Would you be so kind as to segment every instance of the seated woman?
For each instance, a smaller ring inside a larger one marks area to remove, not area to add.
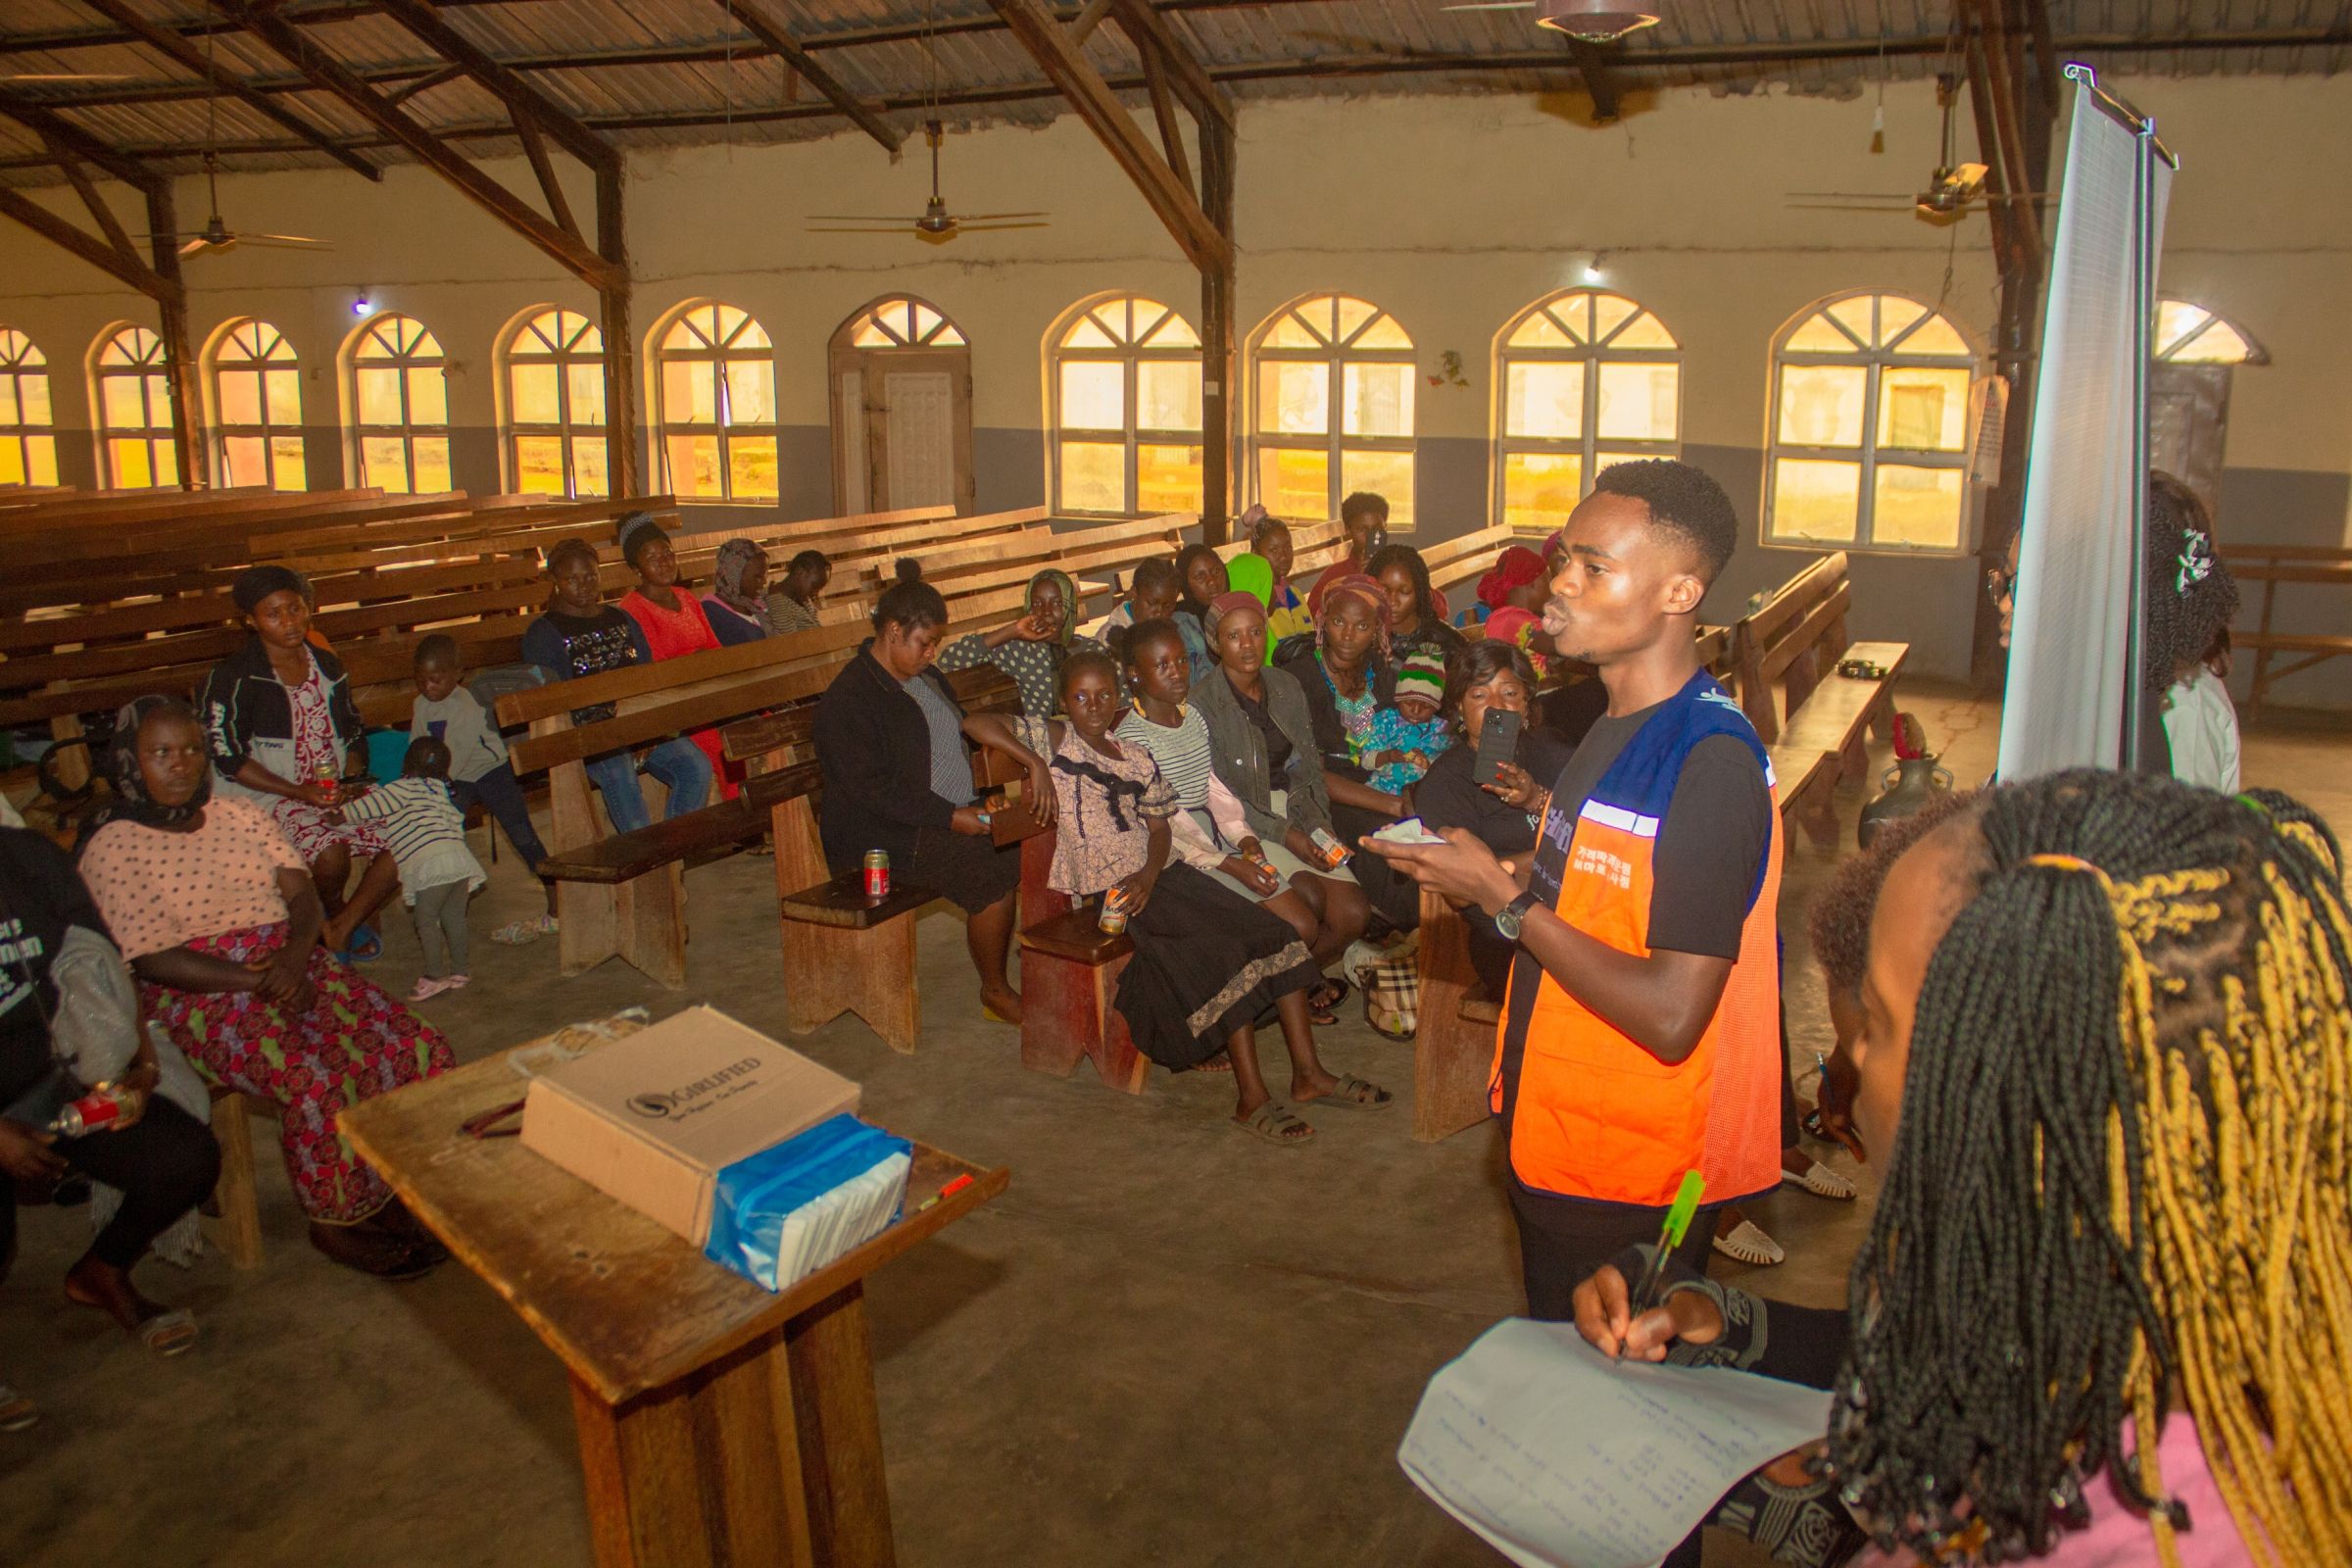
[[[1437,609],[1428,569],[1419,552],[1406,544],[1391,543],[1374,552],[1366,570],[1385,594],[1391,609],[1389,649],[1392,664],[1399,665],[1414,654],[1428,653],[1444,662],[1464,646],[1465,637],[1442,618]]]
[[[406,1279],[426,1272],[446,1255],[339,1133],[335,1113],[346,1105],[451,1069],[455,1057],[440,1034],[317,945],[323,912],[303,861],[264,811],[240,800],[212,798],[203,728],[189,710],[171,699],[149,697],[123,710],[109,760],[116,801],[83,846],[80,870],[95,904],[136,975],[145,1013],[211,1082],[271,1101],[283,1111],[281,1143],[296,1197],[310,1217],[310,1241],[331,1259],[367,1273]]]
[[[619,610],[603,603],[599,560],[594,546],[574,537],[551,548],[546,568],[555,589],[550,607],[526,626],[519,645],[523,661],[540,668],[550,682],[582,678],[652,661],[640,624]],[[666,787],[665,820],[707,805],[713,775],[706,753],[686,738],[670,738],[652,747],[644,756],[645,768]],[[626,833],[648,826],[651,819],[637,777],[638,757],[624,748],[586,760],[585,771],[602,798],[613,832]],[[569,716],[575,727],[612,718],[614,705],[606,702],[572,710]]]
[[[1209,629],[1219,661],[1206,677],[1194,680],[1189,691],[1208,733],[1213,770],[1243,806],[1246,819],[1281,879],[1298,894],[1302,909],[1280,908],[1323,967],[1332,964],[1365,929],[1370,909],[1332,829],[1331,810],[1306,702],[1295,675],[1264,663],[1266,624],[1264,609],[1248,593],[1227,593],[1214,602]],[[1345,980],[1328,979],[1313,1000],[1317,1012],[1328,1012],[1349,990]]]
[[[809,548],[797,553],[787,564],[782,581],[768,591],[765,601],[773,633],[777,635],[819,628],[817,607],[832,575],[829,560],[820,552]]]
[[[629,565],[637,572],[640,582],[617,602],[617,609],[636,623],[652,661],[657,662],[719,648],[720,644],[700,600],[679,585],[679,573],[673,545],[651,514],[631,513],[616,523],[616,542]],[[715,726],[695,731],[684,737],[704,754],[722,799],[732,799],[737,787],[728,779],[722,742]]]
[[[302,857],[326,917],[320,933],[330,949],[368,959],[380,952],[380,940],[363,924],[397,887],[397,867],[381,835],[363,825],[340,822],[333,813],[342,780],[366,778],[365,730],[342,664],[332,653],[311,642],[311,606],[303,579],[284,566],[256,564],[236,577],[231,595],[253,636],[207,673],[197,705],[206,717],[220,796],[259,807]],[[362,878],[345,898],[353,859],[363,862]]]
[[[1098,640],[1074,634],[1078,604],[1074,579],[1057,568],[1046,568],[1028,579],[1023,615],[986,633],[969,633],[939,651],[938,668],[951,673],[989,662],[1013,679],[1023,715],[1040,718],[1054,712],[1061,666],[1077,651],[1106,652]]]
[[[1295,634],[1311,633],[1314,620],[1289,578],[1296,561],[1294,540],[1287,522],[1270,515],[1262,506],[1253,506],[1235,523],[1236,531],[1247,530],[1252,552],[1265,559],[1273,575],[1268,598],[1269,639],[1275,647]]]
[[[220,1154],[206,1124],[181,1105],[155,1095],[162,1075],[155,1047],[141,1033],[136,993],[97,909],[68,858],[44,837],[20,827],[0,827],[0,944],[11,956],[0,991],[0,1279],[4,1279],[15,1252],[17,1187],[45,1188],[70,1171],[79,1171],[121,1193],[121,1201],[64,1279],[68,1300],[106,1312],[159,1355],[181,1354],[197,1337],[193,1317],[142,1296],[131,1273],[162,1235],[212,1192]],[[102,1084],[111,1085],[125,1106],[120,1118],[75,1136],[53,1136],[46,1130],[62,1106]],[[31,1406],[0,1382],[0,1432],[30,1423]]]
[[[1122,745],[1110,732],[1125,707],[1107,655],[1089,651],[1074,655],[1061,670],[1059,695],[1067,722],[983,713],[966,721],[978,739],[1037,771],[1049,757],[1057,830],[1050,886],[1082,899],[1115,895],[1136,952],[1120,977],[1114,1003],[1142,1053],[1173,1071],[1191,1070],[1222,1052],[1230,1062],[1237,1088],[1236,1125],[1276,1144],[1295,1145],[1313,1137],[1313,1128],[1269,1095],[1256,1055],[1253,1020],[1269,1004],[1277,1010],[1291,1060],[1290,1102],[1377,1109],[1393,1102],[1389,1092],[1352,1075],[1334,1076],[1318,1061],[1306,995],[1322,979],[1305,946],[1287,922],[1201,873],[1195,860],[1222,860],[1212,849],[1178,850],[1168,824],[1179,806],[1147,749]]]
[[[1573,750],[1537,726],[1532,713],[1534,672],[1523,652],[1506,644],[1484,640],[1469,645],[1450,662],[1442,710],[1451,722],[1459,743],[1437,758],[1414,792],[1415,813],[1428,829],[1461,828],[1475,835],[1499,857],[1525,856],[1535,848],[1544,805]],[[1502,937],[1480,906],[1461,906],[1470,961],[1488,998],[1502,999],[1516,944]],[[1498,763],[1495,783],[1476,783],[1478,739],[1491,710],[1523,714],[1513,758]]]
[[[1389,597],[1370,576],[1358,574],[1321,582],[1323,596],[1315,646],[1296,653],[1283,666],[1297,681],[1305,700],[1330,809],[1332,831],[1348,848],[1393,820],[1412,813],[1412,789],[1394,795],[1374,786],[1366,750],[1378,728],[1378,711],[1395,702],[1393,667],[1388,659]],[[1359,857],[1352,868],[1372,910],[1396,929],[1412,930],[1418,923],[1418,890],[1411,880],[1378,857]]]
[[[1512,545],[1500,551],[1495,564],[1477,580],[1477,597],[1487,614],[1506,609],[1517,609],[1539,614],[1549,595],[1550,573],[1542,555],[1523,546]]]
[[[826,860],[836,874],[856,868],[869,850],[887,853],[894,880],[934,889],[965,910],[969,954],[980,982],[983,1012],[1001,1021],[1018,1023],[1022,1001],[1006,979],[1020,867],[1018,849],[993,845],[986,814],[979,805],[965,737],[976,734],[934,661],[948,621],[944,599],[902,562],[902,579],[882,595],[872,614],[873,632],[826,690],[816,708],[812,733],[825,790],[819,830]],[[1042,765],[1032,775],[1028,798],[1045,804],[1054,798]]]
[[[1888,869],[1870,921],[1853,1117],[1864,1146],[1884,1153],[1885,1179],[1845,1309],[1798,1308],[1685,1275],[1671,1280],[1661,1304],[1632,1316],[1624,1283],[1642,1250],[1602,1268],[1575,1293],[1577,1328],[1604,1353],[1740,1367],[1834,1391],[1827,1449],[1840,1494],[1883,1548],[1924,1561],[2221,1565],[2352,1561],[2352,1454],[2340,1428],[2352,1398],[2352,1343],[2342,1334],[2344,1281],[2352,1276],[2352,930],[2337,841],[2306,808],[2269,791],[2229,798],[2159,776],[2080,770],[1999,787],[1921,838]],[[1669,1563],[1698,1562],[1695,1535]]]
[[[765,592],[765,580],[768,567],[766,553],[751,539],[733,538],[722,542],[715,553],[712,593],[702,600],[703,611],[719,646],[729,647],[765,638],[773,633]]]
[[[1214,549],[1202,543],[1184,546],[1175,560],[1183,584],[1183,593],[1172,615],[1186,644],[1196,684],[1219,662],[1210,644],[1207,623],[1210,603],[1232,589],[1225,562]]]
[[[2229,667],[2229,634],[2240,602],[2236,582],[2214,549],[2212,523],[2202,499],[2180,479],[2157,469],[2149,474],[2143,564],[2145,573],[2143,681],[2160,712],[2170,770],[2176,778],[2227,793],[2236,793],[2240,782],[2240,733],[2233,702],[2223,679]]]

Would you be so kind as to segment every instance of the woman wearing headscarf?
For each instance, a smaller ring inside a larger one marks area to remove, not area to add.
[[[1014,681],[1023,716],[1050,717],[1057,704],[1061,666],[1074,652],[1086,650],[1109,654],[1099,640],[1075,634],[1078,601],[1075,582],[1067,572],[1048,567],[1030,577],[1022,615],[987,632],[969,633],[945,647],[938,656],[937,667],[950,673],[991,662]]]
[[[1540,612],[1548,594],[1548,573],[1543,554],[1515,544],[1502,550],[1494,566],[1481,576],[1477,585],[1477,597],[1490,614],[1511,607],[1531,612]]]
[[[398,886],[397,867],[384,839],[371,827],[344,822],[335,810],[343,781],[367,777],[365,731],[344,668],[334,654],[311,641],[311,606],[306,582],[290,568],[257,564],[238,574],[231,595],[252,636],[210,670],[198,696],[220,796],[259,807],[301,857],[326,915],[321,934],[330,949],[364,959],[380,954],[380,941],[363,922]],[[355,859],[365,866],[359,882],[346,899],[345,888]]]
[[[701,601],[680,585],[674,547],[650,513],[636,512],[624,515],[616,525],[616,542],[629,565],[637,572],[640,582],[617,602],[617,608],[638,625],[654,662],[718,649],[721,645]],[[718,730],[705,727],[686,736],[706,757],[722,799],[733,799],[738,787],[729,776]]]
[[[138,981],[143,1010],[210,1082],[271,1101],[282,1108],[281,1142],[295,1194],[311,1219],[310,1241],[333,1260],[371,1274],[411,1278],[446,1256],[340,1134],[335,1115],[348,1104],[451,1069],[455,1056],[438,1032],[318,946],[324,911],[300,855],[263,809],[243,800],[214,797],[204,731],[189,709],[172,699],[147,696],[122,711],[108,761],[115,799],[81,849],[80,873],[99,911]]]
[[[1332,832],[1348,847],[1407,812],[1401,799],[1372,786],[1367,755],[1379,710],[1394,702],[1394,677],[1388,662],[1391,606],[1388,595],[1373,577],[1358,573],[1325,582],[1314,647],[1293,654],[1280,667],[1290,671],[1304,695],[1331,807]],[[1374,908],[1400,930],[1417,925],[1417,892],[1377,857],[1358,857],[1352,867]]]
[[[722,542],[715,554],[712,593],[703,599],[703,609],[719,646],[728,647],[764,639],[774,633],[765,589],[768,563],[764,550],[752,540],[738,537]]]

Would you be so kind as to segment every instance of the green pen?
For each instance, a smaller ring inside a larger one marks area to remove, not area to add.
[[[1704,1183],[1699,1171],[1691,1169],[1684,1176],[1661,1231],[1658,1246],[1630,1305],[1629,1323],[1656,1305],[1656,1293],[1664,1275],[1667,1256],[1684,1242],[1703,1193]]]

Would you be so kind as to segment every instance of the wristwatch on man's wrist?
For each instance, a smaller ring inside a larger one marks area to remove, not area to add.
[[[1494,915],[1494,922],[1497,931],[1504,939],[1515,942],[1519,939],[1524,917],[1540,904],[1534,892],[1523,892]]]

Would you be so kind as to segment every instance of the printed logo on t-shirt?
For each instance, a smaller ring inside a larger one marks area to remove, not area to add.
[[[22,919],[11,917],[0,921],[0,1016],[10,1012],[31,995],[32,985],[28,977],[34,965],[46,956],[45,943],[39,935],[25,933]]]

